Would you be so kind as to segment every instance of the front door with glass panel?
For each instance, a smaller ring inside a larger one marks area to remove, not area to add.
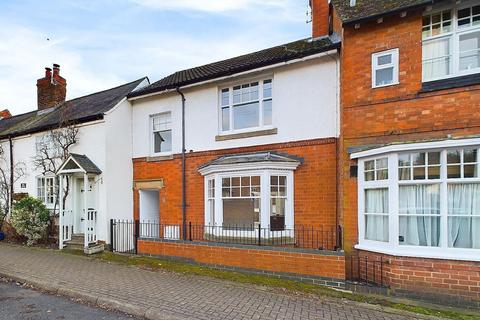
[[[84,182],[83,177],[75,180],[76,181],[74,195],[75,193],[75,208],[74,213],[75,219],[74,232],[83,234],[85,231],[85,224],[86,214],[84,208],[84,198],[86,193],[87,199],[87,209],[90,208],[95,209],[94,196],[93,180],[89,178],[88,189],[85,193],[84,186]]]

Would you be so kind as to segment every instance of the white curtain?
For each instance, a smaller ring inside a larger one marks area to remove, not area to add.
[[[440,224],[440,204],[439,185],[413,185],[411,186],[400,186],[399,195],[399,206],[400,224],[399,226],[400,244],[408,245],[427,246],[439,246]]]
[[[444,76],[450,73],[449,67],[450,63],[450,38],[443,38],[441,39],[425,42],[424,42],[422,46],[423,62],[423,79],[426,80],[430,79]]]
[[[448,243],[449,247],[462,248],[471,248],[480,249],[480,184],[450,184],[448,188]]]
[[[388,242],[389,238],[388,207],[388,189],[383,188],[381,189],[369,189],[365,190],[365,238],[369,240]]]

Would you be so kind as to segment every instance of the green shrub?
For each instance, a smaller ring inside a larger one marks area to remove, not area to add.
[[[44,235],[49,223],[49,218],[50,212],[40,200],[30,197],[26,197],[14,203],[11,218],[10,220],[12,225],[19,235],[25,236],[27,239],[27,245],[31,246],[37,243]]]

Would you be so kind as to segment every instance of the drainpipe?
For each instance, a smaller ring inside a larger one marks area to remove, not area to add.
[[[186,99],[182,91],[177,86],[176,91],[181,97],[182,101],[182,224],[183,230],[182,234],[183,240],[187,240],[186,230],[187,226],[186,217],[186,163],[185,135],[185,103]]]
[[[13,150],[13,143],[12,138],[13,137],[9,136],[9,140],[10,164],[10,188],[9,207],[9,213],[7,214],[11,215],[13,202],[14,186],[14,169]]]

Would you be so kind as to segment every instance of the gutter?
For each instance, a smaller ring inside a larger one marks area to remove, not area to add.
[[[182,162],[182,212],[183,240],[187,240],[186,229],[187,224],[186,219],[186,206],[187,208],[186,199],[186,160],[185,137],[185,103],[186,101],[184,93],[181,91],[180,87],[176,87],[176,92],[181,96],[182,104]]]
[[[247,75],[272,69],[296,63],[303,62],[318,58],[336,53],[340,47],[340,43],[334,43],[331,50],[325,51],[315,54],[301,58],[294,59],[282,62],[267,66],[257,68],[224,76],[214,78],[194,83],[189,84],[182,86],[182,90],[183,89],[194,87],[230,79],[245,75]],[[176,88],[172,89],[167,89],[160,91],[155,91],[141,95],[135,95],[128,97],[128,101],[132,101],[149,97],[164,94],[171,92],[177,92]]]

